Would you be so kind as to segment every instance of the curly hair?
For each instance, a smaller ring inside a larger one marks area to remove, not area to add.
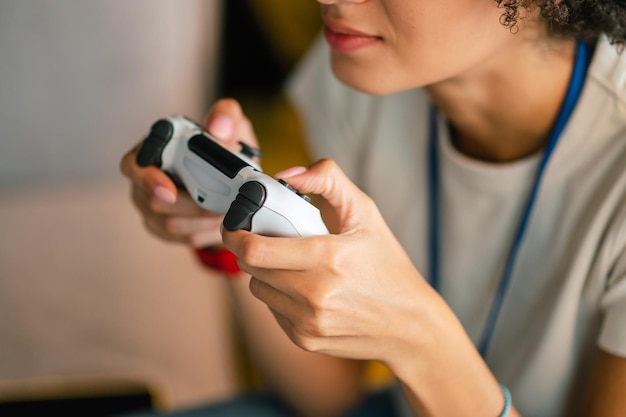
[[[558,36],[573,37],[591,41],[595,39],[601,34],[605,34],[611,42],[622,47],[626,44],[626,0],[494,0],[498,7],[504,10],[500,20],[501,24],[513,32],[518,30],[517,24],[519,19],[523,19],[523,13],[538,7],[541,15],[545,21],[548,33]]]

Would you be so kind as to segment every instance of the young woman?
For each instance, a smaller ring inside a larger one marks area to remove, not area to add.
[[[293,167],[276,175],[303,192],[317,195],[332,235],[299,239],[271,238],[240,231],[219,233],[220,217],[200,212],[160,171],[136,167],[132,151],[122,160],[122,170],[133,182],[135,201],[151,230],[163,238],[187,242],[197,247],[222,244],[237,256],[241,274],[233,283],[244,327],[261,369],[280,401],[237,402],[195,411],[200,416],[251,406],[257,415],[331,416],[347,415],[486,416],[626,416],[626,163],[626,57],[618,52],[626,40],[626,5],[625,1],[389,0],[320,0],[326,41],[315,46],[291,82],[290,93],[306,124],[311,152],[318,161],[310,167]],[[229,146],[241,137],[255,145],[252,128],[235,101],[221,100],[207,117],[207,128]],[[383,362],[398,380],[397,388],[371,397],[360,384],[363,359]]]

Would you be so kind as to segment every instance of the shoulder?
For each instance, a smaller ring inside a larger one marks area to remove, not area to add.
[[[604,90],[604,93],[614,99],[620,108],[620,113],[623,118],[626,118],[626,52],[618,50],[616,46],[611,44],[606,37],[601,37],[596,45],[594,56],[589,73],[590,80],[599,87]]]

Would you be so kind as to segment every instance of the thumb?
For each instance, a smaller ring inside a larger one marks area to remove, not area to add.
[[[279,179],[287,180],[291,186],[303,193],[321,195],[334,209],[338,219],[341,233],[351,230],[360,225],[359,214],[363,207],[367,207],[371,200],[351,181],[334,161],[329,159],[322,159],[308,168],[296,167],[279,172],[274,176]]]

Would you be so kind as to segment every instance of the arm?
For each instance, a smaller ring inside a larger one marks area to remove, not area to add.
[[[242,327],[251,355],[257,364],[263,379],[292,407],[303,416],[332,416],[343,412],[357,401],[361,393],[361,366],[360,362],[307,352],[293,345],[281,330],[266,306],[251,296],[248,285],[250,277],[242,273],[239,279],[230,280],[238,324]],[[164,240],[186,244],[196,248],[221,245],[220,227],[223,217],[203,210],[184,191],[178,190],[166,174],[154,167],[139,167],[135,162],[137,148],[125,155],[121,163],[121,170],[131,183],[134,203],[140,212],[148,229],[154,234]],[[227,148],[231,142],[234,148],[239,140],[246,140],[251,146],[256,146],[256,140],[249,121],[243,114],[238,104],[232,100],[221,100],[213,108],[207,119],[207,129],[226,144]]]
[[[250,285],[252,294],[268,305],[279,324],[294,343],[306,350],[349,359],[375,359],[385,363],[401,382],[414,412],[421,417],[441,415],[500,415],[504,402],[499,385],[484,363],[453,313],[442,299],[419,274],[384,222],[373,202],[352,184],[332,161],[324,160],[313,165],[308,171],[292,170],[288,181],[302,192],[320,194],[333,209],[338,225],[337,234],[299,239],[272,238],[255,235],[244,231],[222,232],[225,245],[239,257],[240,266],[253,276]]]
[[[319,417],[340,415],[360,399],[362,386],[361,382],[362,366],[361,362],[305,351],[291,342],[277,323],[275,318],[267,306],[252,296],[249,287],[249,277],[243,275],[231,283],[235,301],[235,309],[238,316],[238,324],[242,327],[250,355],[258,368],[264,382],[301,416]]]
[[[609,417],[626,415],[626,355],[624,350],[626,339],[624,330],[626,311],[626,205],[622,205],[621,210],[613,218],[613,222],[606,236],[607,245],[600,250],[607,251],[602,256],[606,262],[608,274],[605,279],[604,290],[600,303],[602,309],[603,321],[598,338],[598,348],[590,375],[584,405],[579,415],[586,417],[605,416]]]
[[[626,358],[620,357],[601,350],[599,350],[597,354],[595,363],[591,375],[587,400],[580,416],[595,417],[593,416],[614,417],[626,415]]]
[[[337,234],[299,239],[280,239],[255,235],[241,230],[223,233],[224,244],[238,256],[241,267],[253,275],[250,285],[252,294],[267,305],[284,331],[293,342],[308,351],[352,359],[376,359],[386,364],[399,380],[415,416],[500,416],[504,406],[504,398],[498,382],[482,359],[451,309],[420,275],[386,226],[372,201],[349,181],[332,161],[320,161],[307,170],[288,178],[289,183],[303,192],[320,194],[333,209],[338,223]],[[590,387],[586,416],[625,415],[626,398],[623,394],[626,381],[626,360],[600,351]],[[520,416],[513,406],[508,417]]]

